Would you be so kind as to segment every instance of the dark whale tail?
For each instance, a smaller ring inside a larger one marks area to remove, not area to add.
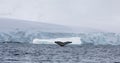
[[[64,42],[58,41],[56,41],[54,42],[60,46],[64,46],[73,42],[68,41]]]

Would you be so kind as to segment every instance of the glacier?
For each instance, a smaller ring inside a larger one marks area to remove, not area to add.
[[[0,32],[0,42],[14,42],[29,43],[33,43],[33,40],[36,39],[42,39],[40,40],[49,39],[53,39],[49,41],[53,41],[57,38],[65,38],[71,37],[69,38],[74,37],[79,37],[80,39],[79,41],[77,38],[76,42],[77,44],[81,44],[82,42],[82,44],[93,43],[95,45],[101,45],[99,44],[104,45],[108,45],[106,44],[115,45],[120,45],[120,34],[118,33],[107,33],[103,32],[93,33],[61,33],[55,32],[57,33],[53,32],[41,32],[35,31],[33,32],[29,31],[17,30],[15,31],[16,30],[9,32]],[[58,40],[60,39],[56,39]]]
[[[107,44],[112,45],[120,45],[120,33],[116,33],[106,32],[108,33],[104,32],[101,32],[97,33],[88,33],[78,35],[81,36],[81,41],[84,43],[92,43],[96,45],[100,45],[98,44],[105,45]]]
[[[84,28],[74,28],[76,29],[66,26],[59,25],[46,23],[36,22],[23,20],[11,19],[4,18],[0,18],[0,42],[13,42],[28,43],[33,43],[33,40],[37,38],[38,39],[42,39],[40,40],[47,39],[51,39],[62,38],[75,37],[79,37],[80,39],[79,41],[75,41],[79,44],[86,44],[91,43],[95,45],[100,45],[98,44],[104,45],[108,44],[113,45],[120,45],[120,33],[116,33],[108,32],[98,31],[91,29],[87,29],[87,30]]]

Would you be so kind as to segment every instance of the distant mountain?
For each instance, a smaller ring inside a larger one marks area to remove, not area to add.
[[[52,24],[40,22],[30,21],[23,20],[11,19],[5,18],[7,19],[3,18],[0,18],[0,31],[9,31],[17,29],[23,30],[34,31],[50,32],[63,32],[74,33],[78,32],[76,33],[80,32],[78,33],[83,32],[95,32],[99,31],[99,30],[87,28],[84,28],[80,27],[82,28],[77,27],[79,28],[73,27],[72,27],[61,25]]]

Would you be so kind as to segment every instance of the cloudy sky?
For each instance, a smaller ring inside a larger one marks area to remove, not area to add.
[[[51,23],[58,24],[73,26],[82,27],[86,27],[99,29],[103,30],[116,32],[120,32],[120,4],[120,0],[0,0],[0,17],[8,18],[21,19],[35,21]]]

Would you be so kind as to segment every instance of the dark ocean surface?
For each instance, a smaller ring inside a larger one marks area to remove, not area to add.
[[[96,45],[98,46],[92,45],[66,45],[65,47],[61,47],[56,44],[29,44],[25,43],[27,44],[15,43],[0,43],[0,63],[109,63],[120,62],[120,46],[118,45],[119,46],[115,45],[117,46],[109,45]]]

